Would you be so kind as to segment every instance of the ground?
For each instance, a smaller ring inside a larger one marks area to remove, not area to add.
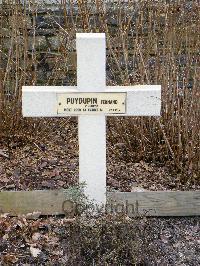
[[[0,265],[96,265],[102,265],[106,262],[110,265],[133,265],[137,263],[141,265],[200,265],[199,251],[200,247],[199,217],[183,218],[144,218],[131,220],[127,217],[120,219],[126,219],[121,235],[115,233],[120,223],[116,218],[106,217],[102,226],[102,222],[95,222],[98,233],[88,229],[91,220],[86,224],[77,217],[71,220],[65,217],[45,217],[31,221],[25,216],[11,218],[3,214],[0,219],[0,248],[1,258]],[[74,120],[60,128],[54,119],[50,129],[51,136],[47,138],[47,133],[38,134],[32,142],[17,139],[9,144],[5,141],[0,142],[0,190],[24,190],[65,188],[78,182],[78,154],[77,121]],[[176,190],[199,189],[198,185],[191,182],[185,184],[181,183],[180,175],[172,173],[166,165],[161,165],[139,161],[138,162],[123,160],[123,150],[121,144],[113,145],[108,142],[107,147],[107,184],[109,188],[124,191],[135,191],[144,189],[155,190]],[[108,244],[107,252],[97,249],[98,241]],[[117,228],[107,228],[110,224],[115,224]],[[115,253],[119,247],[119,243],[123,244],[122,248]],[[108,235],[110,229],[113,235]],[[69,237],[73,230],[73,237]],[[118,149],[117,153],[113,150]],[[104,226],[107,229],[103,231]]]
[[[78,181],[78,137],[77,122],[75,120],[63,127],[59,127],[56,119],[51,122],[51,132],[43,133],[38,134],[35,140],[31,142],[24,142],[17,140],[10,143],[10,151],[6,142],[0,142],[0,190],[23,190],[46,189],[66,188]],[[124,147],[121,143],[113,144],[108,141],[107,144],[107,184],[111,189],[115,189],[123,191],[129,191],[140,188],[151,190],[189,190],[200,189],[200,185],[189,182],[184,185],[181,181],[181,175],[174,172],[166,165],[160,165],[155,163],[149,163],[142,161],[123,160],[123,151]],[[46,136],[51,133],[50,138]]]
[[[99,227],[95,226],[92,230],[89,223],[85,224],[83,222],[65,218],[52,217],[34,220],[28,220],[24,217],[11,218],[5,217],[1,217],[0,224],[0,252],[1,254],[0,265],[135,265],[134,262],[138,265],[200,265],[200,259],[199,255],[200,249],[199,218],[155,218],[143,219],[135,221],[125,221],[121,228],[119,222],[107,220],[106,225],[102,222]],[[104,225],[108,230],[104,230]],[[102,246],[97,245],[102,242]]]

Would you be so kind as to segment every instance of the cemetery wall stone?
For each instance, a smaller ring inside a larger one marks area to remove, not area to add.
[[[26,55],[28,58],[27,66],[30,68],[25,71],[32,71],[37,68],[37,85],[51,84],[53,82],[57,85],[74,85],[76,79],[75,75],[76,71],[75,33],[76,32],[85,32],[85,26],[83,22],[80,18],[80,6],[78,7],[77,1],[73,1],[73,7],[68,4],[63,9],[63,5],[59,4],[65,2],[69,3],[71,1],[49,0],[42,0],[32,1],[27,1],[19,0],[17,9],[13,4],[9,5],[7,0],[0,1],[0,19],[1,23],[0,44],[0,48],[3,52],[1,56],[0,64],[0,68],[5,69],[7,65],[8,56],[11,45],[14,46],[13,42],[19,45],[19,50],[26,50]],[[109,30],[112,36],[112,40],[111,44],[114,49],[121,45],[121,41],[117,35],[119,28],[118,14],[119,10],[114,0],[110,1],[104,1],[107,9],[108,10],[106,20]],[[131,29],[131,36],[125,36],[131,40],[126,42],[129,53],[134,52],[134,44],[133,39],[136,34],[134,25],[138,15],[137,5],[131,8],[126,8],[128,2],[125,0],[120,2],[126,9],[126,16],[130,18],[133,26]],[[101,29],[99,25],[99,14],[92,4],[88,0],[89,19],[91,27]],[[142,39],[148,38],[148,24],[143,23],[143,27],[140,32],[137,28],[137,36],[140,35]],[[127,66],[123,53],[120,58],[118,53],[118,58],[120,62],[120,68],[126,71]],[[149,62],[151,67],[154,62],[154,48],[152,45]],[[160,28],[165,22],[165,14],[160,14]],[[132,60],[128,66],[129,70],[132,71],[137,63]],[[184,53],[179,60],[184,68],[185,60]],[[107,75],[112,80],[112,76],[107,68]],[[188,9],[189,11],[191,1],[188,1]],[[162,36],[160,36],[160,43],[162,43]],[[30,84],[30,80],[27,80],[27,84]],[[15,30],[16,22],[17,20],[17,26]]]
[[[50,77],[56,65],[62,65],[56,79],[58,84],[62,81],[62,85],[66,85],[73,82],[74,74],[76,69],[75,36],[75,31],[71,30],[75,21],[77,32],[85,32],[84,26],[79,18],[79,10],[77,2],[73,0],[73,13],[71,5],[67,4],[65,9],[60,3],[65,1],[47,0],[31,1],[18,1],[18,5],[10,4],[6,1],[0,1],[0,12],[2,29],[0,35],[1,38],[0,47],[3,52],[2,59],[0,62],[0,68],[6,69],[7,59],[11,45],[13,45],[13,41],[22,46],[31,62],[31,57],[36,56],[37,66],[37,82],[42,85],[45,84]],[[92,5],[89,7],[90,13],[90,18],[91,26],[93,22],[98,23],[98,19],[99,15]],[[107,18],[109,27],[115,31],[118,23],[116,18],[114,16],[110,17]],[[115,6],[115,1],[104,1],[111,8]],[[16,30],[12,31],[16,26],[15,21],[18,23]],[[56,71],[58,72],[59,67],[56,67]],[[114,9],[111,11],[115,13]]]

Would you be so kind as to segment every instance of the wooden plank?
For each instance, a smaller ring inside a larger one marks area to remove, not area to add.
[[[23,86],[22,91],[22,109],[24,117],[64,117],[69,115],[66,114],[57,114],[57,94],[62,93],[79,92],[77,87],[69,86]],[[110,86],[106,87],[105,92],[127,92],[127,97],[126,114],[107,114],[110,116],[160,116],[161,102],[161,85],[138,85],[134,86]],[[77,116],[71,114],[70,116]]]
[[[117,202],[114,204],[122,204],[126,207],[128,203],[128,214],[131,216],[137,215],[137,213],[148,216],[187,216],[200,215],[200,191],[146,191],[144,192],[116,192],[108,194],[108,200],[112,205],[112,202]],[[132,210],[134,205],[135,214]]]
[[[0,194],[0,212],[3,213],[8,213],[12,215],[26,214],[36,212],[42,213],[40,214],[44,215],[63,214],[62,208],[62,204],[65,200],[65,192],[64,194],[62,190],[36,190],[32,191],[1,191]]]
[[[85,192],[89,199],[101,204],[105,205],[106,201],[106,124],[105,117],[100,114],[98,115],[83,115],[78,117],[78,126],[79,148],[79,182],[87,184],[84,188]],[[77,33],[76,36],[77,62],[77,87],[79,92],[102,92],[105,90],[106,82],[106,39],[104,33]]]
[[[200,191],[147,191],[143,192],[111,192],[107,193],[107,208],[108,212],[118,212],[128,210],[127,214],[131,217],[140,215],[153,216],[193,216],[200,215]],[[0,213],[8,213],[15,216],[15,215],[26,214],[36,212],[40,213],[42,215],[49,215],[64,214],[63,205],[65,201],[64,208],[66,210],[67,202],[69,198],[69,193],[65,190],[37,190],[33,191],[0,191]]]

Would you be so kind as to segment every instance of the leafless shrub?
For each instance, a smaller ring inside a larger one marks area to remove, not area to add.
[[[69,255],[65,263],[69,263],[79,265],[80,261],[84,265],[150,265],[150,262],[156,260],[156,254],[162,254],[162,251],[150,245],[150,240],[145,235],[150,228],[150,222],[144,218],[133,219],[123,216],[112,217],[107,215],[91,219],[82,218],[78,219],[65,228],[68,234],[63,235],[63,243],[65,252]]]
[[[109,119],[109,140],[114,143],[121,142],[125,143],[127,151],[127,160],[147,160],[171,165],[183,175],[183,181],[196,180],[199,174],[199,131],[200,127],[199,120],[199,67],[198,63],[199,33],[199,24],[198,1],[177,1],[169,2],[161,1],[157,2],[151,1],[103,1],[99,0],[93,1],[80,1],[64,0],[60,2],[61,15],[55,15],[55,12],[49,11],[44,18],[49,21],[49,27],[55,31],[59,44],[56,52],[52,47],[51,39],[48,35],[48,24],[46,28],[38,24],[42,6],[35,1],[28,1],[28,6],[23,6],[17,1],[7,1],[1,11],[1,17],[2,33],[0,55],[1,65],[1,88],[0,92],[1,106],[1,115],[0,134],[12,138],[17,136],[35,138],[35,132],[44,131],[44,137],[49,124],[46,120],[22,119],[21,110],[21,85],[63,85],[76,83],[76,60],[74,42],[76,32],[106,32],[107,38],[107,85],[162,84],[162,118],[117,118]],[[43,46],[39,39],[39,29],[47,33],[43,39],[48,44]],[[44,76],[45,66],[50,69]],[[116,148],[112,151],[117,153]]]

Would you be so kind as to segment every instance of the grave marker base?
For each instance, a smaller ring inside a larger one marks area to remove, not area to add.
[[[200,191],[147,191],[143,192],[107,192],[107,202],[109,206],[108,211],[112,213],[112,211],[120,212],[124,207],[125,213],[128,208],[128,216],[132,217],[141,215],[148,216],[200,216]],[[63,203],[67,198],[67,192],[63,190],[36,190],[32,191],[0,191],[0,213],[9,213],[10,216],[14,216],[36,212],[37,212],[41,215],[59,215],[64,214],[63,207]]]

